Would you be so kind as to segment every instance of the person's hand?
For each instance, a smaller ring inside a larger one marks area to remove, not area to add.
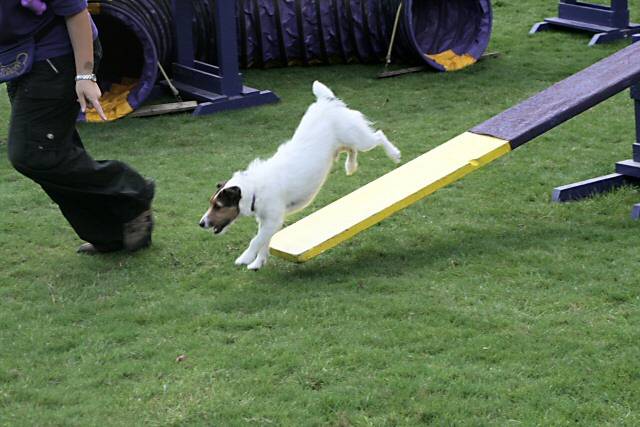
[[[94,82],[90,80],[78,80],[76,83],[76,93],[81,107],[81,111],[85,114],[87,106],[95,108],[95,109],[102,120],[106,121],[107,118],[100,104],[99,99],[102,95],[99,86]]]

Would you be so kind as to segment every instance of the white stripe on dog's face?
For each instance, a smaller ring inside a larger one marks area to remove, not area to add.
[[[205,228],[206,229],[210,228],[211,226],[208,220],[209,211],[208,209],[202,217],[199,223],[201,227]]]
[[[221,234],[240,214],[239,204],[241,197],[241,192],[240,187],[235,187],[222,188],[213,195],[210,200],[210,207],[205,213],[201,219],[199,225],[206,229],[213,228],[214,234]],[[219,187],[223,186],[224,184],[219,185]]]

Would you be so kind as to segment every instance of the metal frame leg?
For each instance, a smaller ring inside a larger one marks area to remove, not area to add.
[[[606,175],[554,188],[552,195],[552,201],[557,202],[563,202],[574,201],[611,191],[624,185],[633,184],[638,182],[638,180],[634,180],[624,175],[617,173]]]

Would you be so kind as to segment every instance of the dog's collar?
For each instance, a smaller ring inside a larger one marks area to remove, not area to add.
[[[251,212],[254,212],[255,211],[255,207],[256,197],[255,192],[252,198],[251,208]]]

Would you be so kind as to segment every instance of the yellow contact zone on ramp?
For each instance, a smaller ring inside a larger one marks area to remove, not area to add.
[[[460,179],[466,175],[511,151],[509,141],[487,136],[466,132],[439,146],[302,219],[274,235],[270,244],[270,253],[293,262],[304,262],[335,246],[441,188]]]

